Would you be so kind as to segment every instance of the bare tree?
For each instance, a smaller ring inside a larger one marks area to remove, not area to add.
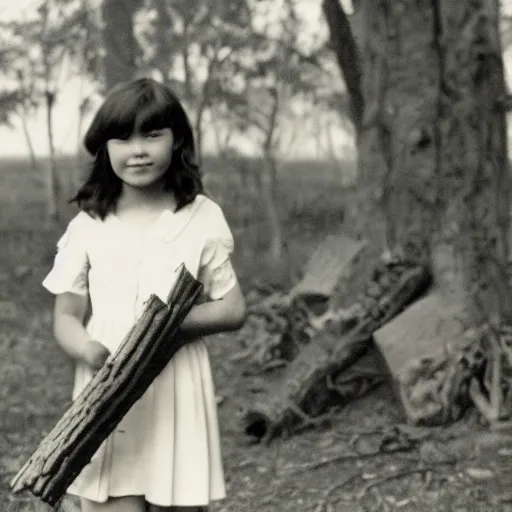
[[[390,250],[431,268],[436,289],[443,298],[460,309],[460,320],[466,328],[487,324],[498,330],[512,321],[512,297],[508,282],[510,183],[507,155],[505,108],[506,92],[499,32],[499,0],[454,3],[444,0],[424,0],[411,4],[386,0],[359,0],[357,7],[365,22],[364,44],[361,48],[364,104],[364,134],[359,139],[360,167],[370,169],[387,227],[387,245]]]
[[[21,119],[22,128],[34,166],[38,166],[27,122],[28,116],[43,107],[45,113],[48,148],[48,165],[45,169],[47,188],[47,208],[49,220],[54,221],[59,217],[59,185],[57,173],[56,151],[54,137],[53,112],[62,87],[66,62],[76,54],[76,49],[83,39],[83,12],[72,3],[47,0],[36,9],[34,18],[27,20],[22,19],[4,23],[2,28],[9,33],[11,44],[0,52],[8,64],[1,72],[16,84],[18,102],[16,110]]]

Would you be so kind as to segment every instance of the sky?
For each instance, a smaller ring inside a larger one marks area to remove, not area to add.
[[[77,107],[81,93],[80,88],[82,80],[66,78],[66,86],[60,95],[55,109],[54,120],[54,138],[57,152],[74,153],[80,142],[78,135],[77,117],[68,113],[77,111]],[[0,157],[13,155],[28,156],[27,146],[20,127],[17,124],[13,130],[0,125]],[[4,21],[9,19],[23,17],[40,4],[43,0],[0,0],[0,20]],[[29,128],[37,156],[45,156],[48,152],[48,147],[44,114],[42,113],[29,121]],[[314,20],[320,17],[320,8],[321,0],[300,0],[302,7],[301,11],[309,14],[308,19]],[[336,133],[336,140],[342,154],[351,151],[352,143],[346,138],[349,138],[343,130]],[[505,55],[505,62],[507,81],[512,87],[512,47]],[[512,14],[512,0],[502,0],[502,9],[504,13]],[[312,145],[301,141],[299,145],[303,152],[309,153],[313,151]],[[340,0],[345,8],[351,8],[351,0]],[[247,152],[251,152],[252,147],[246,147]],[[0,87],[3,85],[0,78]]]

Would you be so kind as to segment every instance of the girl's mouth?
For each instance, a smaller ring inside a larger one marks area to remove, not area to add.
[[[140,162],[142,163],[130,164],[126,167],[133,168],[142,168],[149,167],[151,164],[151,162]]]

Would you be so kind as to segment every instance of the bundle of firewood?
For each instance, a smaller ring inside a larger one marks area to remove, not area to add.
[[[139,399],[181,346],[187,342],[178,334],[179,327],[201,293],[202,285],[182,265],[179,270],[179,277],[166,303],[153,294],[148,301],[142,315],[125,338],[118,350],[107,361],[69,408],[11,482],[11,486],[14,493],[27,489],[51,506],[56,504],[79,473],[90,460],[102,443],[116,427],[135,402]]]

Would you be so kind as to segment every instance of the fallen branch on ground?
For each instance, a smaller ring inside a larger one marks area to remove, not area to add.
[[[289,434],[302,423],[312,424],[311,419],[320,415],[333,405],[345,404],[355,397],[365,393],[375,381],[380,381],[385,371],[371,340],[373,332],[386,323],[426,290],[431,282],[431,275],[428,268],[404,262],[384,267],[380,274],[371,281],[369,287],[371,291],[364,297],[365,313],[351,330],[342,334],[335,327],[316,333],[314,338],[283,371],[279,378],[274,381],[267,394],[247,409],[241,419],[245,433],[268,444],[280,434]],[[351,368],[364,357],[374,358],[373,365],[383,372],[379,375],[369,375],[364,368],[351,376],[351,383],[355,385],[347,387],[345,382],[338,386],[331,385],[338,376],[348,373]],[[346,392],[342,389],[345,384]],[[378,286],[378,298],[376,290]]]
[[[415,474],[423,474],[435,471],[439,465],[453,465],[457,463],[457,460],[450,460],[448,461],[440,461],[439,463],[431,464],[431,465],[419,468],[410,468],[388,474],[380,478],[374,480],[366,484],[363,488],[358,494],[358,499],[362,499],[367,492],[371,489],[383,483]]]
[[[397,448],[389,448],[385,450],[381,448],[372,452],[364,453],[359,452],[338,454],[333,456],[293,467],[288,470],[284,469],[287,476],[310,470],[314,470],[333,463],[355,460],[367,459],[383,455],[387,455],[391,453],[405,451],[401,446],[397,445]]]
[[[321,512],[328,506],[329,500],[333,493],[338,490],[347,485],[355,480],[360,477],[360,472],[355,472],[340,482],[337,482],[329,487],[324,493],[324,497],[318,502],[315,512]]]

